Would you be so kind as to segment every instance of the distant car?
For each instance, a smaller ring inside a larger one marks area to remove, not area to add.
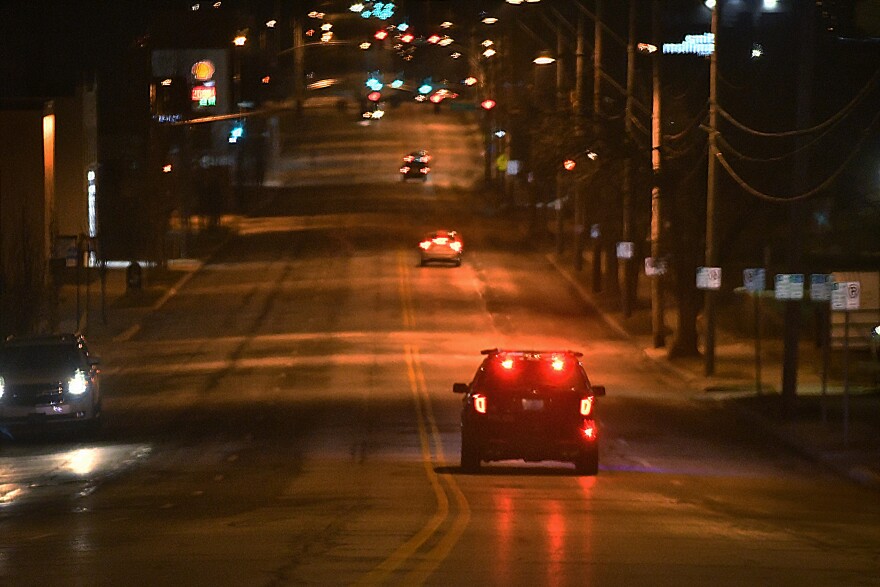
[[[431,262],[438,262],[451,263],[457,266],[461,265],[463,250],[463,244],[460,236],[456,231],[450,230],[438,230],[426,234],[419,244],[420,260],[420,265],[424,266]]]
[[[405,156],[399,171],[403,182],[409,179],[419,179],[426,181],[431,170],[429,164],[432,157],[426,150],[420,150],[409,153]]]
[[[521,459],[528,462],[549,460],[572,462],[578,474],[597,475],[599,465],[598,430],[595,418],[597,397],[605,395],[605,386],[591,384],[580,361],[581,353],[572,351],[540,351],[491,349],[482,351],[485,358],[470,383],[454,383],[453,392],[464,395],[461,416],[461,469],[466,472],[478,472],[482,461]]]
[[[77,334],[53,334],[8,338],[0,347],[0,427],[8,431],[21,428],[61,427],[66,424],[96,429],[101,421],[102,398],[100,390],[98,360],[89,351],[85,338]]]

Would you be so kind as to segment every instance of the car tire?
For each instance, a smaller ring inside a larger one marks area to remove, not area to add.
[[[598,474],[599,464],[599,459],[598,450],[594,448],[592,449],[585,449],[579,454],[574,462],[575,470],[578,475],[585,475],[594,476]]]
[[[474,440],[462,435],[461,443],[460,466],[461,470],[466,473],[474,473],[479,472],[481,465],[481,457],[479,447]]]

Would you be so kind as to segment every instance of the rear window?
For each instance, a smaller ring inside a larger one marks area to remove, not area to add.
[[[586,377],[578,362],[568,357],[557,370],[550,360],[538,360],[516,359],[507,365],[499,358],[489,358],[484,363],[477,375],[474,382],[476,387],[485,391],[496,391],[528,389],[573,389],[582,390],[588,387]]]

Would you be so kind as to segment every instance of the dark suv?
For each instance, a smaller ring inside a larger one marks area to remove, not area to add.
[[[597,475],[599,461],[595,415],[595,397],[605,396],[605,386],[591,384],[580,361],[582,353],[571,351],[531,351],[490,349],[481,352],[486,356],[470,384],[454,383],[453,392],[464,394],[461,418],[461,469],[466,472],[478,471],[482,461],[521,459],[525,461],[555,460],[573,462],[578,474]]]
[[[0,347],[0,428],[8,430],[67,424],[83,425],[95,430],[100,422],[101,411],[98,360],[90,354],[85,338],[78,334],[52,334],[8,338]]]

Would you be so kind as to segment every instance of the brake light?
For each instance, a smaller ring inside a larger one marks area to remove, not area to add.
[[[406,173],[411,169],[407,166],[404,166],[400,168],[400,173]]]
[[[589,440],[594,440],[597,435],[597,431],[593,421],[589,420],[584,422],[584,427],[582,428],[582,432],[585,438]]]
[[[485,395],[479,394],[475,394],[473,397],[473,402],[474,410],[479,413],[485,414],[487,410],[487,399]]]
[[[502,368],[507,369],[512,369],[514,363],[513,359],[508,358],[503,360],[502,359],[501,364]]]
[[[581,399],[580,404],[580,411],[581,415],[586,416],[591,415],[593,401],[593,397],[589,397]]]
[[[415,159],[414,156],[410,155],[406,155],[403,160],[406,162],[411,162]]]
[[[562,371],[565,366],[565,362],[562,358],[554,357],[551,363],[552,369],[556,371]]]
[[[459,252],[460,252],[462,247],[461,243],[456,241],[451,243],[450,246],[454,251]]]
[[[429,173],[430,169],[429,167],[423,167],[419,170],[422,174],[426,174]]]
[[[447,244],[448,240],[448,238],[444,237],[437,237],[433,239],[433,242],[438,245],[443,245]]]
[[[419,245],[422,249],[427,250],[429,249],[431,245],[431,241],[427,240],[426,241],[422,241]]]

